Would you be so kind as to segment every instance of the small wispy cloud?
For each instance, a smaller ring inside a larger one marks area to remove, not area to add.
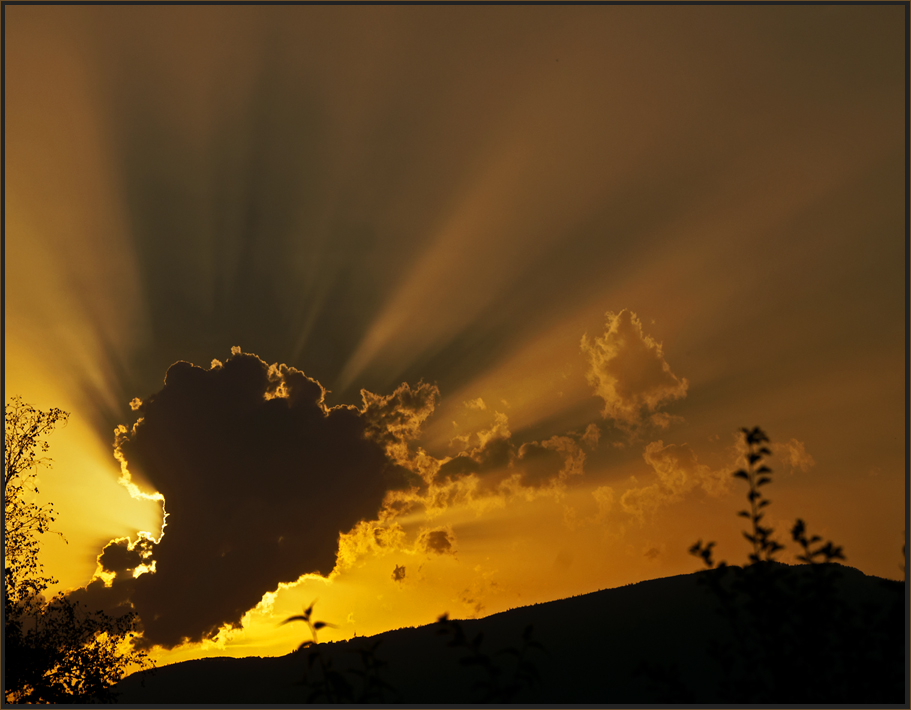
[[[635,313],[625,309],[617,313],[607,312],[605,330],[601,337],[590,339],[587,335],[582,337],[581,348],[588,358],[589,366],[586,376],[596,395],[604,401],[602,416],[613,421],[618,428],[629,433],[636,431],[650,419],[654,425],[664,428],[671,423],[670,415],[657,411],[661,406],[686,396],[688,384],[686,379],[677,377],[665,360],[662,345],[643,332],[642,323]]]

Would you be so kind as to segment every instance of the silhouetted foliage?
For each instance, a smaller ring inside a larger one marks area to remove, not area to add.
[[[58,424],[65,425],[69,414],[59,409],[41,411],[14,397],[5,407],[4,470],[4,700],[9,703],[111,702],[117,699],[112,688],[131,668],[152,666],[146,655],[129,645],[135,618],[132,612],[115,619],[102,612],[89,613],[60,594],[48,602],[43,593],[57,580],[44,575],[40,557],[40,535],[50,532],[55,518],[52,504],[38,504],[37,467],[50,465],[50,459],[41,455],[50,450],[46,438]]]
[[[14,605],[26,604],[36,599],[54,580],[42,575],[42,567],[39,558],[39,535],[49,532],[55,519],[52,504],[39,505],[36,501],[39,492],[37,470],[40,465],[50,467],[51,459],[40,455],[50,450],[46,438],[58,424],[65,425],[69,414],[57,408],[44,412],[23,403],[18,396],[5,406],[4,471],[4,531],[5,600]]]
[[[809,572],[779,563],[775,557],[784,547],[772,537],[774,530],[763,523],[765,509],[770,503],[761,489],[772,480],[772,470],[762,462],[770,453],[766,434],[760,428],[742,429],[747,448],[745,468],[735,472],[733,477],[747,481],[750,508],[737,514],[750,520],[752,531],[743,531],[752,548],[744,568],[714,562],[714,542],[694,544],[689,551],[715,572],[702,578],[718,600],[721,615],[732,631],[734,642],[714,645],[713,654],[723,668],[723,701],[741,703],[894,702],[903,685],[902,659],[894,657],[896,634],[902,634],[895,609],[853,608],[839,593],[837,582],[842,572],[835,561],[844,559],[842,548],[807,532],[806,524],[799,518],[790,531],[792,539],[804,551],[796,558],[810,567]],[[895,593],[895,604],[901,604],[901,595]]]

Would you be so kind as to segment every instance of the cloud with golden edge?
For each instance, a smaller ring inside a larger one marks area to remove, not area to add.
[[[361,565],[366,558],[388,553],[407,550],[407,535],[403,526],[394,519],[398,512],[393,504],[389,502],[390,494],[387,494],[387,499],[383,508],[379,511],[378,519],[360,521],[348,531],[339,534],[337,561],[335,571],[340,572]]]
[[[597,507],[597,511],[596,516],[598,520],[604,520],[612,510],[614,506],[615,498],[614,489],[609,486],[599,486],[592,491],[592,495],[595,500]]]
[[[323,385],[291,366],[268,364],[255,355],[233,348],[229,359],[206,369],[181,361],[169,367],[162,390],[142,399],[136,411],[140,418],[130,428],[119,426],[115,445],[126,485],[139,489],[134,480],[146,481],[157,493],[147,495],[167,502],[167,526],[156,540],[149,535],[136,543],[116,541],[107,546],[98,560],[105,578],[97,579],[81,592],[98,609],[130,604],[139,615],[143,630],[141,645],[172,648],[183,643],[216,638],[224,627],[239,627],[245,614],[268,593],[309,573],[329,574],[336,567],[340,534],[377,517],[387,492],[406,489],[413,474],[388,455],[388,448],[411,435],[434,394],[426,388],[401,388],[387,398],[367,394],[363,410],[348,406],[327,407]],[[384,541],[384,532],[372,531],[377,545]],[[134,576],[143,564],[147,573]]]
[[[115,454],[121,462],[122,482],[136,494],[168,503],[167,526],[157,537],[148,535],[135,542],[114,540],[99,557],[100,576],[79,593],[101,609],[119,605],[137,611],[143,627],[142,646],[172,648],[183,643],[222,639],[226,629],[241,629],[245,615],[270,593],[308,574],[342,572],[369,556],[403,552],[410,555],[455,554],[455,535],[450,527],[421,527],[408,534],[401,522],[407,515],[426,522],[459,505],[481,513],[516,499],[556,496],[584,473],[585,448],[595,448],[601,432],[597,425],[538,441],[515,442],[506,415],[481,406],[482,399],[470,400],[470,408],[491,414],[491,424],[468,434],[464,450],[451,457],[436,458],[417,445],[423,424],[433,413],[441,396],[435,385],[404,383],[388,396],[361,390],[362,406],[327,406],[325,387],[298,369],[282,364],[270,364],[235,347],[224,362],[213,360],[207,370],[182,361],[170,366],[161,391],[134,401],[137,422],[117,429]]]
[[[439,400],[440,394],[436,386],[421,382],[415,388],[404,382],[391,395],[383,396],[361,389],[362,406],[359,411],[367,426],[367,436],[384,446],[389,457],[407,469],[417,474],[426,481],[435,471],[432,461],[420,447],[412,448],[411,444],[419,435],[423,424],[433,412]]]
[[[582,446],[595,447],[601,432],[596,425],[589,425],[584,433],[570,432],[540,441],[516,442],[510,430],[508,416],[495,410],[488,426],[466,434],[462,440],[465,448],[454,456],[437,458],[412,445],[416,427],[401,428],[407,435],[393,436],[385,422],[389,419],[382,415],[390,398],[365,397],[365,406],[361,411],[378,422],[371,436],[387,443],[388,450],[397,463],[417,474],[409,480],[411,485],[387,492],[381,512],[376,519],[359,523],[355,528],[340,536],[339,568],[355,567],[365,556],[387,553],[393,550],[410,553],[431,550],[437,552],[451,551],[454,541],[453,531],[419,531],[417,541],[410,544],[399,522],[404,519],[430,521],[455,508],[462,508],[480,515],[516,500],[530,501],[542,497],[561,498],[565,489],[584,474],[585,453]],[[396,392],[404,406],[396,412],[413,412],[414,418],[423,421],[430,412],[430,401],[437,397],[436,389],[426,388],[422,394],[408,388]],[[394,530],[394,548],[382,542],[390,530]]]
[[[586,335],[582,337],[581,348],[590,363],[586,376],[596,395],[604,401],[602,416],[610,420],[622,431],[631,434],[647,423],[665,429],[672,421],[669,415],[657,411],[661,406],[686,396],[688,384],[686,379],[676,377],[665,360],[662,345],[643,332],[642,325],[636,314],[625,309],[617,313],[607,312],[605,330],[601,337],[591,339]]]

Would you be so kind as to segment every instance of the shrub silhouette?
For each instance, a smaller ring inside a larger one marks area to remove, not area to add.
[[[744,568],[714,562],[714,542],[693,544],[689,552],[700,558],[712,572],[701,578],[717,599],[721,615],[736,641],[716,644],[712,651],[723,670],[723,702],[746,703],[895,702],[901,699],[890,694],[903,688],[903,660],[889,653],[902,646],[895,633],[901,634],[901,592],[896,584],[887,585],[893,595],[892,609],[858,608],[848,603],[838,587],[842,572],[835,560],[845,560],[842,548],[815,535],[808,536],[805,521],[798,519],[789,533],[802,550],[797,559],[804,564],[793,568],[778,562],[775,557],[784,547],[773,538],[774,529],[764,524],[765,509],[770,503],[762,489],[772,481],[772,470],[762,462],[770,453],[767,436],[760,428],[742,429],[747,449],[745,467],[732,475],[747,482],[750,508],[737,514],[750,520],[752,530],[742,533],[752,548]]]

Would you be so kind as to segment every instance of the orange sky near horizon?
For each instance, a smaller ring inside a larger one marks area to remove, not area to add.
[[[50,440],[54,465],[39,474],[69,544],[47,537],[44,564],[66,590],[88,585],[108,542],[162,534],[159,502],[135,499],[120,482],[114,430],[132,478],[147,493],[163,491],[169,515],[153,573],[130,580],[126,561],[116,576],[146,618],[160,663],[214,655],[283,655],[306,638],[306,629],[277,624],[315,599],[324,641],[432,622],[442,613],[464,618],[698,569],[687,547],[711,539],[729,564],[747,559],[739,517],[746,491],[733,480],[739,427],[760,425],[773,440],[770,520],[784,543],[795,518],[845,548],[847,563],[870,574],[899,579],[907,504],[904,12],[902,6],[6,6],[5,391],[41,408],[61,407],[72,417]],[[246,579],[213,610],[213,598],[243,571]],[[341,561],[328,577],[310,574],[338,551]],[[243,469],[261,451],[261,470]]]

